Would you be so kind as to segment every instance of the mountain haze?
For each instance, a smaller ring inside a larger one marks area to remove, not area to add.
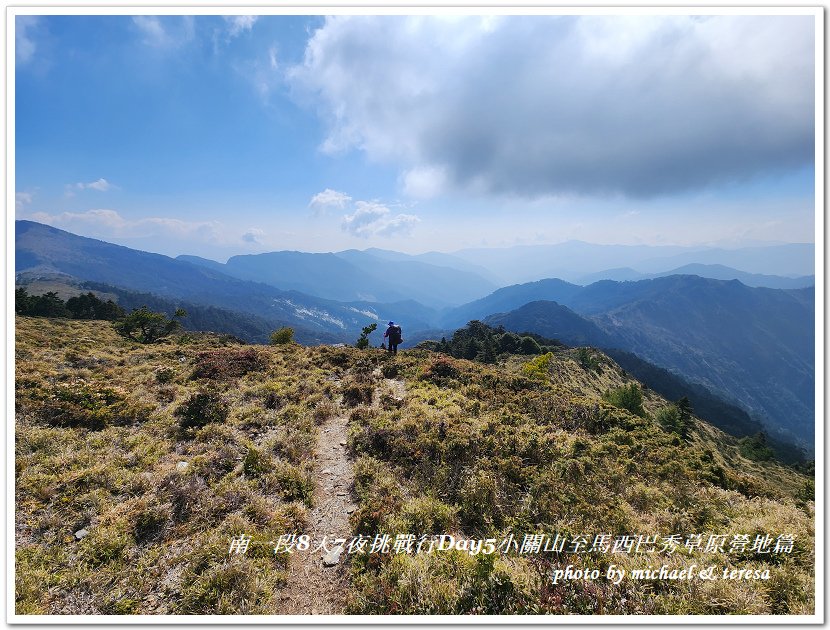
[[[695,275],[705,278],[724,280],[730,280],[735,279],[750,287],[761,287],[783,289],[805,288],[815,285],[815,279],[814,275],[793,277],[749,273],[728,267],[723,265],[691,263],[672,270],[649,274],[640,272],[630,268],[611,269],[586,275],[580,278],[580,284],[586,285],[603,280],[632,281],[677,275]]]
[[[492,270],[502,279],[502,284],[524,283],[546,278],[561,278],[570,282],[580,282],[583,277],[610,269],[631,268],[644,273],[660,273],[690,264],[724,265],[750,273],[783,276],[808,276],[815,273],[815,247],[812,243],[775,245],[734,249],[699,247],[629,245],[604,245],[587,243],[580,241],[569,241],[552,245],[525,245],[506,248],[488,248],[466,249],[454,252],[454,256]],[[615,276],[614,279],[637,279]]]
[[[179,256],[178,259],[195,263],[240,279],[264,283],[283,290],[294,290],[321,298],[341,301],[396,302],[410,299],[430,305],[435,308],[460,304],[488,294],[497,286],[474,272],[423,262],[416,257],[377,250],[347,250],[336,253],[309,253],[285,251],[248,255],[233,256],[224,264],[192,256]],[[445,257],[444,262],[455,262],[451,257]],[[471,265],[462,261],[457,261],[462,267]]]
[[[296,325],[304,329],[328,334],[328,338],[350,343],[368,323],[391,318],[406,319],[413,326],[427,328],[434,315],[430,309],[410,300],[402,300],[391,304],[357,301],[345,303],[322,299],[295,291],[283,291],[263,283],[242,280],[220,272],[209,266],[140,251],[76,235],[44,225],[27,221],[16,221],[16,271],[62,272],[79,281],[97,282],[133,291],[151,293],[166,298],[253,314],[277,325]]]

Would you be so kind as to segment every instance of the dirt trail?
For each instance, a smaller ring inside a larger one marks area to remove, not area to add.
[[[316,485],[314,499],[314,506],[309,513],[309,526],[306,532],[311,538],[311,547],[303,552],[296,551],[291,555],[287,585],[282,592],[283,602],[281,613],[298,615],[317,614],[342,614],[348,582],[344,564],[345,550],[335,566],[323,567],[324,550],[315,551],[326,537],[326,550],[331,551],[338,547],[332,542],[339,538],[350,539],[349,515],[356,507],[351,499],[350,490],[353,479],[352,465],[347,457],[346,448],[348,416],[346,410],[341,410],[320,427],[315,468]]]
[[[347,590],[349,585],[345,563],[347,552],[344,548],[334,564],[336,554],[327,553],[337,549],[335,539],[351,539],[349,516],[356,508],[351,496],[353,477],[352,463],[348,458],[346,448],[349,411],[338,405],[338,413],[329,418],[319,429],[315,470],[316,483],[313,508],[309,511],[309,525],[307,533],[311,538],[311,547],[305,552],[295,552],[291,554],[287,584],[281,593],[281,614],[303,615],[314,614],[343,614]],[[378,407],[384,394],[400,399],[404,397],[405,383],[392,379],[381,379],[373,394],[372,406]],[[316,550],[325,538],[327,542],[325,550]]]

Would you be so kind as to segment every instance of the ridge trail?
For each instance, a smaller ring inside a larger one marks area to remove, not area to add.
[[[281,615],[334,615],[343,614],[349,585],[345,547],[334,566],[324,566],[324,559],[333,561],[336,554],[335,539],[352,539],[349,516],[357,507],[350,496],[354,478],[352,464],[347,453],[349,410],[342,407],[342,400],[337,400],[338,411],[319,427],[314,471],[315,483],[313,507],[309,512],[307,533],[311,540],[311,546],[305,551],[294,551],[289,558],[287,584],[281,593]],[[401,380],[381,378],[373,392],[372,406],[377,408],[384,392],[400,399],[404,397],[405,385]],[[318,549],[325,538],[325,549]],[[374,376],[381,376],[378,369]]]
[[[284,603],[281,614],[305,615],[310,614],[342,614],[345,606],[345,596],[348,586],[347,569],[343,562],[344,555],[335,566],[323,567],[323,556],[336,548],[334,539],[350,539],[349,515],[356,507],[351,498],[353,478],[352,466],[346,452],[348,413],[338,403],[338,411],[319,427],[314,473],[316,481],[313,506],[309,513],[307,533],[311,540],[311,546],[305,551],[295,551],[291,554],[286,588],[282,592]],[[325,550],[317,550],[325,537]]]

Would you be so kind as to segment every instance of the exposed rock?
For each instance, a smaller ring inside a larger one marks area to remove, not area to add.
[[[176,469],[178,472],[182,472],[186,471],[190,464],[186,461],[178,461],[176,465]]]
[[[74,533],[76,540],[81,540],[86,537],[89,533],[87,529],[80,529]]]
[[[322,562],[324,567],[329,567],[337,565],[339,563],[343,548],[342,546],[338,546],[333,549],[323,556]]]

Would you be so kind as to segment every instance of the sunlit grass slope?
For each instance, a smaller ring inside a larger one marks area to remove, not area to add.
[[[466,552],[348,554],[350,613],[543,614],[812,614],[815,605],[812,481],[791,469],[742,457],[737,441],[695,418],[684,436],[660,423],[671,404],[645,389],[640,416],[612,404],[614,392],[635,383],[604,354],[565,349],[536,358],[514,357],[490,367],[421,350],[404,351],[394,358],[381,351],[345,347],[249,346],[219,335],[182,335],[160,344],[142,345],[120,338],[106,322],[16,318],[15,537],[16,612],[20,614],[279,614],[279,594],[286,581],[286,555],[275,556],[269,541],[305,530],[315,482],[313,462],[318,426],[335,413],[349,415],[349,453],[354,459],[356,511],[351,515],[352,536],[453,534],[457,539],[522,539],[530,533],[575,537],[690,534],[793,535],[792,553],[731,552],[709,553],[694,548],[648,554],[558,552],[473,554]],[[769,580],[665,581],[551,580],[552,570],[567,566],[605,571],[611,563],[625,569],[698,565],[769,570]],[[241,532],[253,540],[247,554],[228,554],[228,540]]]

